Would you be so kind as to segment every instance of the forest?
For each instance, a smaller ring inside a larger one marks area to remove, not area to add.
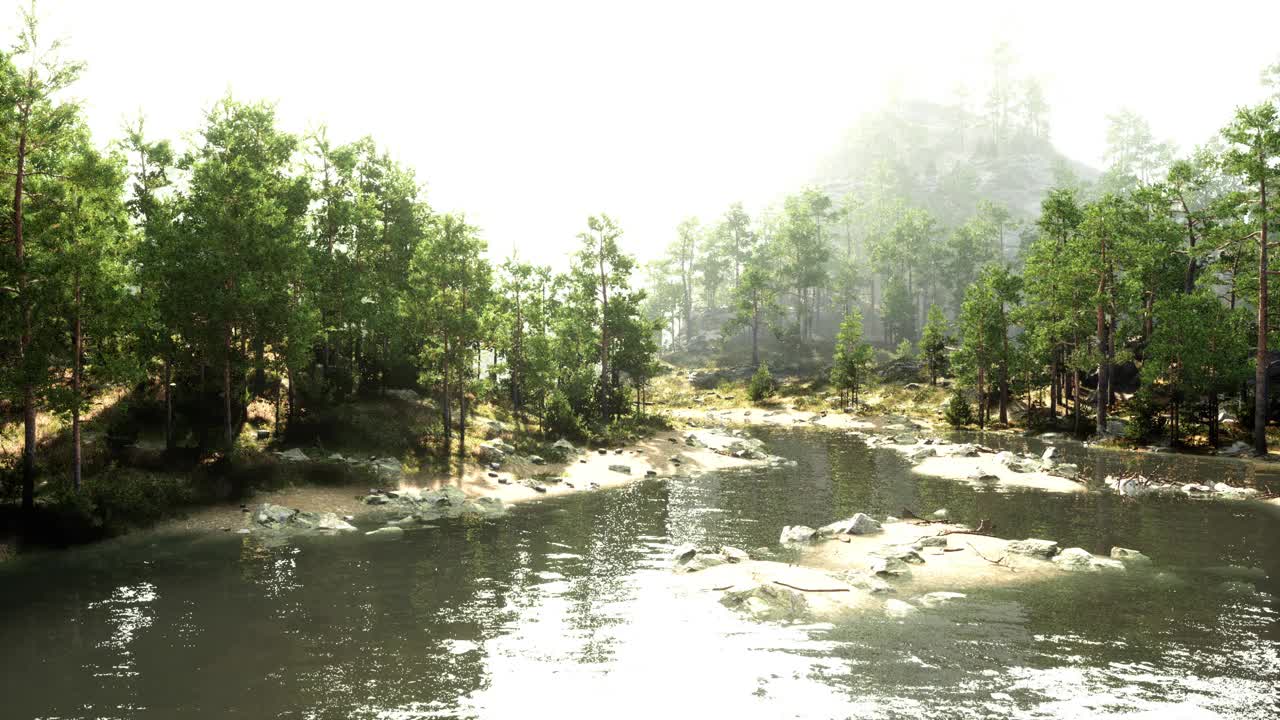
[[[0,57],[0,91],[4,96],[0,148],[12,201],[0,270],[0,403],[5,419],[5,466],[0,467],[0,501],[19,500],[24,511],[34,508],[38,479],[50,504],[79,495],[83,483],[110,484],[115,462],[108,456],[82,457],[81,420],[104,395],[123,392],[129,408],[105,432],[108,446],[133,443],[147,420],[159,423],[167,455],[229,462],[255,435],[246,411],[253,402],[269,404],[282,439],[310,413],[396,388],[423,388],[437,403],[439,419],[427,460],[446,466],[454,447],[461,462],[472,403],[495,398],[545,433],[575,437],[606,434],[635,420],[646,384],[656,371],[657,336],[639,310],[646,294],[633,276],[635,261],[620,248],[621,227],[605,214],[587,218],[568,271],[559,273],[512,257],[494,264],[483,240],[464,216],[433,211],[412,171],[369,137],[345,145],[331,142],[323,128],[304,138],[279,129],[272,104],[225,97],[212,104],[185,150],[148,134],[142,117],[106,144],[92,139],[72,92],[83,65],[63,59],[58,43],[42,44],[37,18],[30,13],[13,52]],[[66,428],[71,452],[53,458],[44,453],[52,427]]]
[[[676,348],[734,346],[738,354],[719,354],[727,364],[750,354],[753,369],[761,364],[761,345],[770,342],[783,361],[808,353],[831,366],[831,381],[847,399],[891,358],[915,359],[931,383],[944,371],[958,380],[946,415],[955,425],[1047,427],[1058,424],[1077,433],[1218,447],[1225,423],[1249,432],[1255,453],[1266,455],[1277,301],[1268,294],[1269,278],[1278,271],[1269,257],[1277,214],[1273,194],[1280,168],[1280,63],[1262,74],[1274,98],[1259,105],[1224,111],[1221,133],[1186,153],[1156,139],[1145,119],[1128,110],[1108,116],[1106,168],[1100,172],[1073,165],[1052,149],[1041,87],[1033,77],[1020,77],[1003,46],[992,55],[990,93],[975,110],[961,92],[953,106],[904,101],[864,120],[830,162],[822,180],[752,218],[737,204],[709,223],[686,219],[664,257],[650,265],[646,311],[663,325],[666,345]]]

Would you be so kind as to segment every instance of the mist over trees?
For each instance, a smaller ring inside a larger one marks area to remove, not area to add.
[[[1276,218],[1273,190],[1280,167],[1280,127],[1274,101],[1223,113],[1223,131],[1187,152],[1157,138],[1144,118],[1125,108],[1108,116],[1106,164],[1101,173],[1067,160],[1053,149],[1044,92],[1037,80],[1021,74],[1007,47],[992,54],[985,97],[975,99],[960,87],[951,106],[899,100],[861,120],[819,171],[818,181],[751,217],[737,204],[712,222],[685,221],[670,254],[652,266],[648,314],[665,327],[664,342],[673,350],[703,348],[732,363],[734,357],[762,363],[761,342],[775,354],[833,364],[832,378],[843,394],[854,374],[846,363],[856,340],[868,340],[900,356],[918,344],[932,379],[946,365],[977,405],[976,422],[1009,424],[1015,403],[1023,424],[1050,423],[1065,415],[1076,431],[1149,437],[1163,433],[1177,441],[1191,421],[1204,428],[1215,445],[1223,419],[1254,427],[1254,450],[1265,453],[1274,311],[1268,278],[1276,272],[1268,244]],[[1268,88],[1280,87],[1278,64],[1262,73]],[[1109,419],[1121,401],[1130,412],[1128,425]]]

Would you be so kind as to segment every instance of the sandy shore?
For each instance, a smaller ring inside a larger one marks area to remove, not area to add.
[[[573,493],[621,486],[645,478],[650,471],[659,477],[762,465],[766,461],[732,457],[723,450],[739,438],[706,429],[695,432],[701,446],[696,447],[685,444],[682,433],[662,432],[627,447],[602,453],[584,449],[566,462],[536,465],[515,456],[495,472],[470,463],[461,477],[437,474],[408,476],[398,485],[401,490],[416,488],[432,490],[450,486],[460,488],[467,496],[496,498],[509,505]],[[245,501],[247,509],[269,503],[311,512],[332,512],[339,516],[359,516],[371,509],[360,501],[369,493],[369,485],[365,484],[299,485],[274,491],[260,492]],[[161,531],[229,531],[252,526],[252,514],[237,504],[228,503],[195,509],[187,515],[162,522],[155,529]],[[630,473],[624,473],[609,469],[614,465],[628,466]],[[537,475],[560,480],[538,480]],[[534,489],[533,485],[545,488],[544,493]]]

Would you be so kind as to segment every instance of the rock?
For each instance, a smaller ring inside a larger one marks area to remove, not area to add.
[[[947,537],[938,535],[940,536],[930,536],[921,538],[912,546],[919,549],[931,547],[947,547],[949,543]]]
[[[893,557],[872,556],[869,561],[868,566],[868,571],[873,575],[884,577],[902,577],[911,575],[910,569],[907,563],[899,558]]]
[[[509,434],[511,430],[509,426],[502,422],[497,420],[490,420],[483,423],[481,427],[481,434],[486,439],[497,439]]]
[[[930,608],[934,608],[947,603],[953,600],[965,598],[967,596],[962,593],[942,591],[928,593],[919,597],[916,601],[921,607]]]
[[[308,461],[310,458],[300,448],[292,448],[292,449],[276,454],[282,459],[291,462],[295,462]]]
[[[697,572],[712,567],[724,564],[729,561],[722,555],[714,554],[699,553],[692,558],[682,563],[678,563],[676,567],[676,571],[682,573],[690,573]]]
[[[553,451],[557,453],[562,458],[567,458],[576,454],[577,454],[577,448],[570,442],[562,438],[555,442],[552,446]]]
[[[1056,541],[1028,538],[1028,539],[1010,542],[1007,547],[1007,552],[1011,554],[1038,558],[1047,560],[1052,558],[1059,553],[1059,546]]]
[[[1237,441],[1227,448],[1223,450],[1221,450],[1219,454],[1231,457],[1240,457],[1248,454],[1252,452],[1252,446],[1246,442]]]
[[[1207,486],[1196,484],[1186,484],[1181,487],[1182,492],[1189,495],[1193,495],[1208,494],[1213,492],[1213,489]]]
[[[540,456],[536,455],[530,455],[528,459],[531,464],[538,465],[542,465],[546,464],[545,459]]]
[[[818,534],[824,537],[831,537],[839,535],[862,535],[876,533],[882,530],[880,523],[864,513],[857,513],[853,517],[826,525],[818,530]]]
[[[721,549],[721,554],[727,562],[734,563],[743,562],[749,560],[750,556],[746,551],[730,546],[723,546]]]
[[[654,470],[647,470],[644,475],[648,478],[652,478],[657,477],[657,472]]]
[[[731,609],[745,612],[758,620],[786,621],[803,619],[807,617],[809,610],[808,602],[802,593],[772,584],[758,584],[748,589],[726,592],[720,603]]]
[[[384,392],[385,395],[405,402],[417,402],[421,399],[417,392],[411,389],[389,389]]]
[[[978,447],[975,445],[967,443],[962,443],[946,447],[942,452],[949,456],[958,457],[978,457],[980,454]]]
[[[894,618],[902,618],[910,615],[914,613],[919,609],[907,602],[892,598],[885,601],[884,610],[887,617]]]
[[[365,536],[373,536],[387,538],[397,538],[403,536],[404,532],[403,528],[396,526],[387,526],[366,532]]]
[[[817,537],[818,532],[810,527],[801,525],[799,526],[785,526],[780,534],[780,544],[802,543],[811,542]]]
[[[331,531],[338,532],[350,532],[358,529],[344,518],[339,518],[335,513],[329,512],[322,513],[315,527],[319,530]]]
[[[705,446],[699,439],[696,434],[692,432],[689,432],[684,435],[684,443],[690,447],[703,447]]]
[[[968,479],[973,482],[980,483],[996,483],[1000,481],[1000,476],[981,471],[977,471],[968,476]]]
[[[926,446],[914,451],[908,455],[908,459],[915,464],[929,458],[938,456],[937,450],[933,447]]]
[[[901,445],[913,445],[917,444],[918,440],[916,436],[906,433],[893,436],[893,443]]]
[[[673,560],[678,563],[682,563],[687,562],[697,555],[697,547],[691,544],[687,543],[677,547],[674,551],[672,555]]]
[[[1122,420],[1113,418],[1108,420],[1107,425],[1107,435],[1116,436],[1120,436],[1124,435],[1127,429],[1127,424]]]
[[[1081,548],[1066,548],[1051,560],[1060,567],[1069,570],[1094,570],[1104,567],[1113,568],[1118,567],[1123,569],[1123,564],[1118,561],[1095,558],[1092,554]]]
[[[1008,451],[1003,451],[995,455],[995,460],[1014,472],[1021,473],[1028,473],[1035,472],[1041,468],[1033,461],[1018,456]]]
[[[1252,488],[1236,487],[1220,482],[1213,485],[1213,490],[1217,493],[1235,498],[1247,498],[1252,497],[1258,494],[1258,490]]]
[[[251,530],[247,528],[241,528],[236,531],[236,534],[244,535],[252,533],[251,532]]]
[[[260,506],[254,516],[254,521],[258,524],[267,527],[281,526],[287,523],[296,515],[298,511],[294,509],[268,503]]]
[[[886,545],[875,551],[874,555],[883,558],[891,560],[899,560],[905,563],[914,564],[923,564],[925,561],[912,546],[902,545]]]
[[[387,522],[388,526],[402,527],[416,525],[419,521],[416,516],[407,516],[397,520],[391,520]]]
[[[946,519],[949,515],[949,511],[945,508],[939,508],[932,513],[931,516],[936,519]]]
[[[1121,547],[1112,547],[1110,551],[1110,558],[1121,561],[1125,563],[1140,564],[1151,564],[1151,559],[1140,551]]]
[[[631,470],[630,466],[618,464],[612,464],[607,467],[611,471],[616,472],[627,475],[631,475]]]
[[[1054,460],[1057,454],[1057,448],[1053,446],[1048,446],[1044,451],[1041,457],[1045,461],[1050,461]]]
[[[500,463],[506,459],[506,454],[501,447],[492,442],[487,442],[480,445],[477,450],[477,455],[482,462],[488,464],[496,464]]]
[[[874,594],[883,594],[896,592],[894,588],[884,580],[879,577],[854,571],[846,571],[833,575],[836,579],[858,589]]]
[[[345,457],[339,453],[331,453],[326,460],[340,463],[348,461]]]

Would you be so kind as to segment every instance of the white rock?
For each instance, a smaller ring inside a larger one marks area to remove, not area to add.
[[[917,612],[917,608],[909,603],[897,599],[891,598],[885,601],[884,610],[887,617],[894,618],[903,618]]]

